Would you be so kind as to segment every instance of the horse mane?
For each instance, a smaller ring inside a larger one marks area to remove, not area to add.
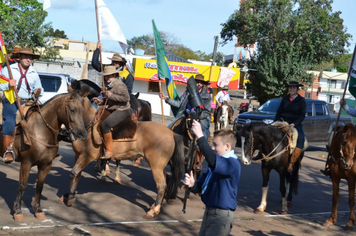
[[[356,137],[356,130],[355,126],[351,123],[346,124],[343,128],[343,133],[346,135],[343,137],[354,138]]]

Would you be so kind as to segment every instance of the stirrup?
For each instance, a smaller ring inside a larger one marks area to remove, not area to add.
[[[331,176],[331,173],[329,168],[327,168],[323,170],[321,169],[320,168],[320,172],[326,176]]]
[[[8,151],[7,149],[3,155],[3,162],[7,164],[9,164],[15,161],[15,156],[16,158],[14,151],[10,149],[10,151],[8,148]],[[13,159],[11,160],[13,161],[6,161],[6,154],[7,154],[9,153],[11,154]]]

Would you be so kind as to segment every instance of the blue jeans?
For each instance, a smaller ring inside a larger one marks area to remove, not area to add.
[[[12,104],[10,104],[8,100],[4,97],[2,100],[3,107],[2,116],[3,114],[2,133],[4,135],[13,135],[16,123],[16,115],[18,108],[17,102],[15,102]]]
[[[295,127],[298,132],[298,135],[296,147],[302,149],[303,149],[305,140],[305,135],[304,133],[302,124],[300,124],[296,126]]]

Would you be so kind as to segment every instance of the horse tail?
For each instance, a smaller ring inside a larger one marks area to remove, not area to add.
[[[170,179],[169,180],[166,193],[166,198],[169,199],[175,199],[176,197],[180,181],[182,177],[184,166],[184,147],[183,138],[181,135],[174,133],[175,148],[172,156],[169,163],[170,164],[171,172],[172,174]]]
[[[296,161],[294,165],[293,170],[290,176],[290,180],[289,178],[291,188],[290,191],[294,191],[292,192],[296,195],[298,194],[299,176],[299,170],[301,167],[301,162],[304,155],[304,153],[303,151],[298,161]]]

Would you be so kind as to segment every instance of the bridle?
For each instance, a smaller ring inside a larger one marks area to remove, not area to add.
[[[341,160],[344,165],[346,170],[350,170],[353,166],[354,165],[354,161],[351,163],[353,164],[349,166],[351,167],[346,167],[347,165],[346,159],[344,155],[343,148],[341,148],[345,145],[341,145],[340,148],[340,156],[339,161],[341,158]],[[332,160],[335,162],[333,163],[337,163],[337,162],[333,156],[331,154]],[[355,147],[353,150],[352,156],[354,157],[355,155]]]
[[[266,155],[262,153],[262,158],[256,161],[261,161],[266,160],[264,161],[269,161],[280,155],[285,152],[287,152],[290,146],[290,142],[287,143],[289,144],[285,147],[279,152],[273,155],[272,155],[282,143],[283,141],[287,136],[288,132],[285,132],[285,133],[282,139],[281,140],[270,153]],[[251,137],[251,143],[250,156],[252,159],[254,151],[254,140],[253,131],[249,132],[248,132]]]

